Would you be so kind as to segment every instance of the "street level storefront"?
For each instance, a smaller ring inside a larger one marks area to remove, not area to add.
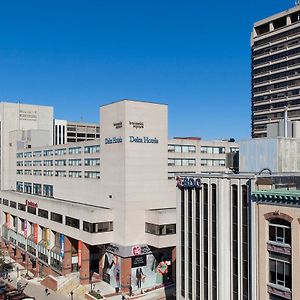
[[[175,253],[172,248],[158,249],[153,248],[146,245],[138,245],[130,247],[131,246],[126,247],[114,244],[110,244],[107,248],[103,258],[102,257],[103,276],[103,280],[108,283],[117,290],[122,289],[122,290],[127,289],[131,286],[133,291],[162,286],[172,282],[172,270],[175,257],[171,258]]]

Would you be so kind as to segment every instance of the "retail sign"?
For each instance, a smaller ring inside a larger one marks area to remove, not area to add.
[[[64,245],[65,247],[64,242],[64,234],[60,234],[60,253],[63,258],[64,256]]]
[[[146,266],[147,262],[146,264],[147,261],[146,258],[146,255],[142,255],[138,256],[132,257],[132,268],[141,267]]]
[[[133,136],[129,136],[129,142],[132,143],[137,143],[154,144],[158,144],[159,142],[159,140],[155,137],[143,137]]]
[[[34,231],[34,243],[37,244],[38,244],[38,224],[34,224],[34,229],[33,227]]]
[[[133,127],[131,128],[140,129],[144,128],[144,122],[139,121],[141,122],[135,122],[129,121],[129,125]]]
[[[26,206],[28,206],[36,208],[38,207],[38,204],[32,201],[28,200],[26,200],[25,203]]]
[[[78,240],[78,265],[79,269],[81,267],[82,257],[82,241],[80,240]]]
[[[177,176],[176,179],[176,186],[179,188],[187,189],[191,189],[196,188],[194,189],[199,189],[202,187],[202,183],[200,178],[184,177]]]
[[[136,256],[141,254],[141,248],[138,246],[133,246],[132,249],[132,253],[135,257]]]
[[[105,138],[105,144],[111,144],[122,143],[122,141],[123,141],[121,137],[113,137],[109,138]]]
[[[106,251],[114,254],[118,254],[120,250],[118,246],[111,244],[107,247]]]
[[[113,125],[116,129],[119,129],[123,127],[122,124],[121,120],[120,122],[114,122]]]

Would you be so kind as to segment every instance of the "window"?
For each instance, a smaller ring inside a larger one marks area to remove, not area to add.
[[[42,155],[42,151],[34,151],[33,153],[33,157],[41,157]]]
[[[42,194],[42,186],[43,185],[34,183],[33,186],[33,194],[40,195]]]
[[[48,219],[48,211],[47,210],[39,209],[38,210],[38,216]]]
[[[15,208],[17,207],[17,203],[14,201],[10,201],[10,207]]]
[[[43,196],[53,197],[53,186],[51,185],[43,185]]]
[[[89,158],[84,160],[84,165],[87,166],[99,166],[100,164],[100,158],[97,158],[93,159]]]
[[[91,223],[84,221],[83,222],[83,231],[84,231],[92,233],[106,232],[113,231],[113,222],[105,222]]]
[[[55,149],[55,155],[65,155],[66,153],[66,148],[61,148],[63,149]]]
[[[62,215],[57,213],[51,212],[51,220],[56,222],[61,223],[63,222],[63,217]]]
[[[30,193],[31,195],[32,191],[32,183],[24,182],[24,192],[26,193]]]
[[[289,222],[285,220],[277,218],[275,219],[270,220],[269,225],[269,241],[284,244],[291,244],[291,227]]]
[[[79,219],[77,219],[70,217],[66,216],[66,225],[72,227],[79,229],[80,225],[80,223]]]
[[[224,154],[225,152],[225,147],[221,147],[205,146],[201,146],[201,153],[218,154]]]
[[[23,166],[23,161],[17,161],[16,165],[19,166]]]
[[[74,178],[81,178],[82,177],[81,173],[83,172],[79,171],[69,171],[69,177]]]
[[[237,147],[230,147],[230,152],[239,152],[239,148]]]
[[[42,171],[40,170],[33,170],[33,175],[38,176],[42,176]]]
[[[85,171],[84,176],[86,178],[100,179],[100,172],[90,171]]]
[[[21,152],[22,153],[17,153],[16,156],[18,158],[23,158],[23,153]]]
[[[66,160],[65,159],[63,160],[55,160],[55,166],[66,166]]]
[[[148,223],[145,223],[145,232],[148,233],[156,235],[165,235],[176,234],[176,224],[170,224],[160,225]]]
[[[9,206],[9,200],[3,198],[3,204],[7,206]]]
[[[44,170],[44,176],[53,176],[53,170]]]
[[[84,153],[96,153],[100,152],[100,145],[94,145],[92,146],[85,146],[84,149]]]
[[[224,166],[225,168],[225,159],[201,159],[201,166]]]
[[[32,152],[25,152],[24,154],[24,158],[28,158],[32,157]]]
[[[69,148],[69,154],[80,154],[81,152],[81,147],[73,147]]]
[[[33,161],[33,166],[42,166],[42,161],[40,160],[37,160]]]
[[[23,182],[21,182],[17,181],[16,184],[16,191],[19,192],[23,192]]]
[[[16,174],[21,175],[23,175],[23,170],[19,169],[17,169],[16,172]]]
[[[50,150],[44,150],[43,155],[46,156],[53,156],[53,150],[52,149]]]
[[[32,166],[32,161],[24,161],[24,166]]]
[[[168,166],[196,166],[196,159],[185,159],[173,158],[169,158],[168,161]]]
[[[53,160],[44,160],[44,166],[53,166]]]
[[[36,215],[36,207],[28,206],[27,207],[27,212],[32,214]]]
[[[22,211],[26,211],[26,205],[21,203],[18,203],[18,209]]]
[[[192,153],[196,152],[196,146],[194,145],[177,145],[169,144],[168,147],[168,152],[177,152],[188,153],[188,152]]]
[[[32,170],[24,170],[24,175],[32,175]]]
[[[57,170],[56,172],[55,170],[55,176],[60,177],[66,177],[66,171],[61,170]]]
[[[81,166],[81,159],[69,159],[69,166]]]
[[[269,260],[269,282],[273,284],[282,286],[291,289],[291,270],[290,257],[286,257],[283,255],[281,255],[280,259],[275,257],[273,258],[271,254]]]

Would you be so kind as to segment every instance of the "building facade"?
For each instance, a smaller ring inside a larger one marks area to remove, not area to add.
[[[4,251],[8,251],[15,259],[37,275],[65,275],[72,272],[79,272],[80,283],[88,283],[92,273],[100,280],[104,280],[115,288],[125,290],[132,286],[133,290],[144,289],[165,285],[175,281],[176,239],[176,189],[174,185],[174,179],[177,173],[206,171],[212,173],[225,171],[225,152],[238,151],[238,144],[232,141],[204,141],[192,138],[168,139],[168,110],[166,105],[128,100],[123,100],[100,107],[101,133],[100,138],[87,141],[68,142],[66,138],[53,145],[51,135],[43,126],[7,128],[5,132],[6,139],[2,141],[8,151],[4,152],[7,162],[7,171],[1,172],[6,183],[0,192],[1,227]],[[52,114],[49,113],[49,128],[53,123]],[[33,106],[38,112],[40,107]],[[56,132],[66,133],[61,129]],[[64,123],[56,125],[65,127]]]
[[[251,37],[252,59],[252,138],[263,137],[267,136],[267,125],[278,121],[283,118],[285,107],[287,107],[289,120],[300,120],[300,75],[299,77],[300,60],[299,56],[300,52],[300,5],[257,22],[254,25]]]
[[[253,175],[229,174],[196,174],[189,177],[177,177],[178,194],[177,213],[177,278],[176,282],[177,292],[177,299],[221,300],[226,299],[236,300],[253,299],[251,295],[251,279],[249,271],[249,226],[249,202],[253,181]]]
[[[79,142],[92,140],[100,138],[100,128],[99,124],[95,124],[80,122],[72,122],[64,120],[60,120],[54,119],[53,138],[53,144],[57,145],[62,144],[73,142]]]
[[[299,299],[300,295],[300,289],[298,283],[300,246],[299,245],[300,227],[299,223],[300,219],[300,211],[299,207],[300,193],[300,178],[299,174],[264,175],[258,176],[255,183],[255,188],[252,192],[252,216],[251,220],[252,234],[252,254],[253,281],[254,279],[253,291],[254,299],[270,299],[274,300]]]

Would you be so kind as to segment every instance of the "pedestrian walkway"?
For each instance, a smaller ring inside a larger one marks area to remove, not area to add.
[[[67,296],[61,295],[51,290],[49,290],[50,293],[48,297],[45,292],[45,287],[41,285],[37,279],[28,280],[21,276],[26,274],[26,269],[21,265],[17,263],[13,260],[10,261],[14,264],[14,269],[9,273],[10,279],[9,283],[7,279],[1,279],[3,280],[11,285],[16,288],[17,286],[18,276],[22,286],[26,285],[27,284],[26,288],[24,289],[24,293],[28,295],[28,296],[35,297],[36,300],[43,300],[47,299],[52,300],[65,300],[70,299],[70,296]]]

